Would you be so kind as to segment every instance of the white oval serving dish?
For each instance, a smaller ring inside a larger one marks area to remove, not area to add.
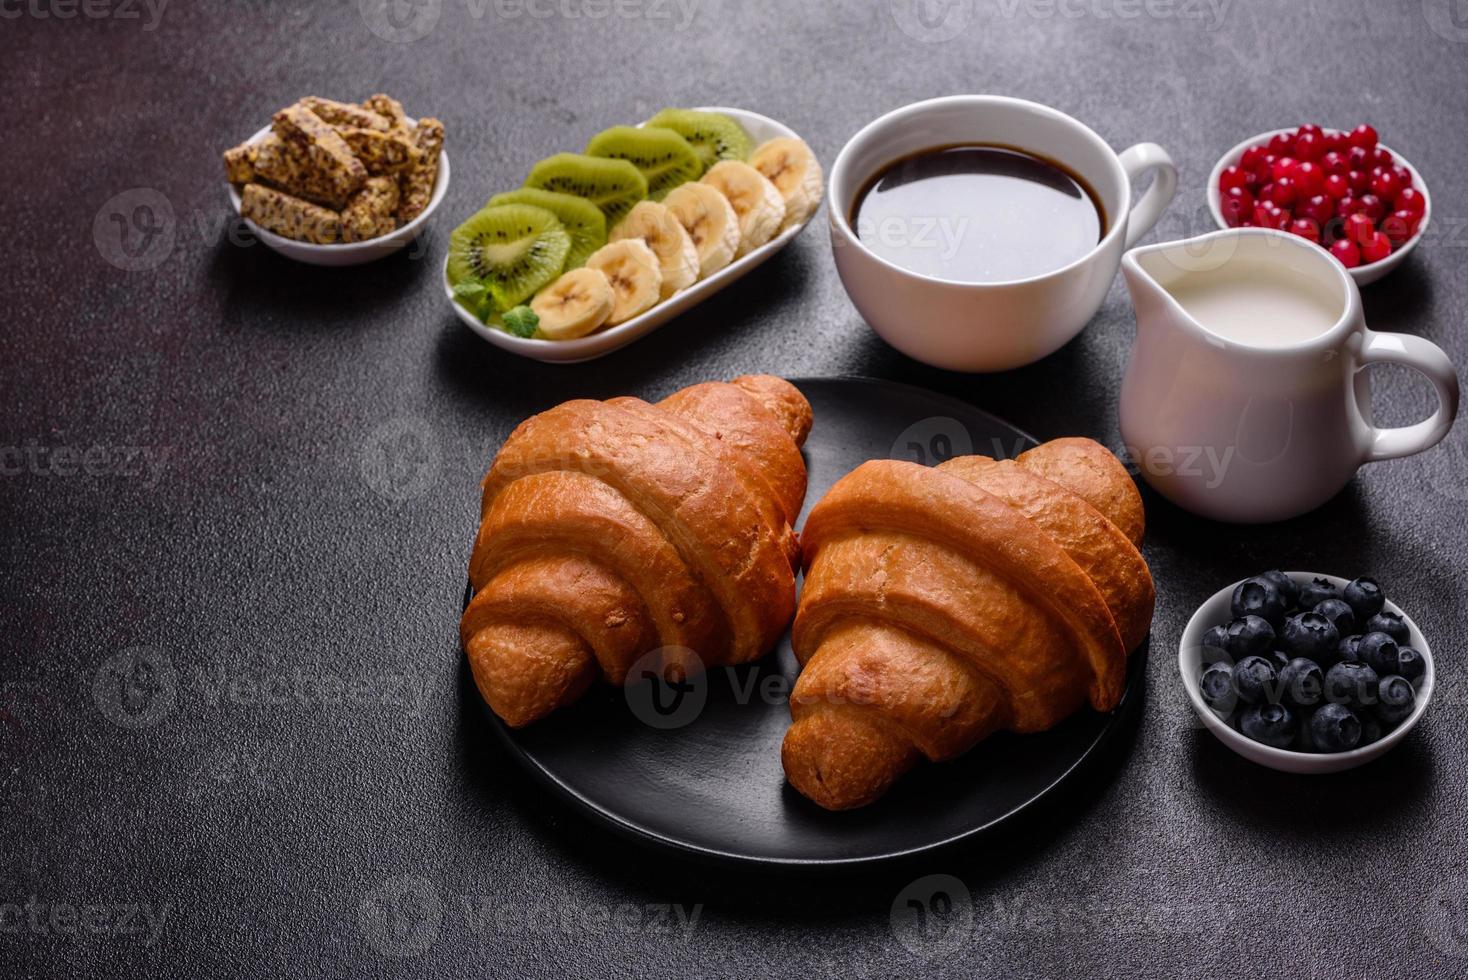
[[[747,274],[789,244],[809,223],[819,206],[805,221],[787,228],[773,239],[710,276],[654,306],[646,312],[625,322],[576,339],[556,340],[518,337],[482,322],[455,300],[445,275],[440,277],[444,295],[457,316],[466,326],[486,341],[511,353],[549,363],[577,363],[601,357],[645,336]],[[754,146],[776,137],[794,137],[799,135],[782,123],[751,111],[725,107],[698,107],[701,111],[721,113],[735,120],[747,131]]]

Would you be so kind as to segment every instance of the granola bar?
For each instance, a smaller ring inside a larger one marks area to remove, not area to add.
[[[225,151],[223,157],[227,179],[230,183],[239,184],[247,183],[253,180],[255,176],[254,160],[255,152],[251,144],[245,143]]]
[[[441,121],[433,118],[420,119],[414,131],[414,143],[422,155],[421,163],[416,169],[399,176],[401,194],[398,215],[399,220],[406,223],[414,219],[425,210],[432,196],[439,168],[439,157],[444,141],[444,127]]]
[[[273,132],[285,143],[331,188],[333,197],[347,198],[364,183],[368,176],[364,164],[354,156],[350,148],[338,132],[303,104],[298,103],[278,111],[273,118]]]
[[[338,210],[345,206],[350,195],[340,193],[336,184],[326,178],[302,155],[271,132],[252,147],[255,178],[297,197]]]
[[[322,244],[334,243],[340,240],[342,232],[341,219],[337,213],[256,183],[245,184],[242,195],[241,216],[270,231],[293,240]]]
[[[420,152],[413,143],[411,133],[357,128],[344,128],[339,131],[353,151],[364,164],[369,174],[375,175],[392,174],[414,169],[418,166],[421,156]]]
[[[384,93],[380,93],[371,96],[363,102],[363,107],[384,117],[389,121],[391,130],[411,133],[412,128],[407,122],[406,116],[402,105],[399,101]]]
[[[342,239],[347,242],[365,241],[393,231],[397,226],[395,213],[399,202],[399,188],[396,180],[391,177],[379,176],[369,178],[362,188],[354,194],[347,206],[341,213]]]
[[[314,96],[307,96],[299,102],[324,121],[336,127],[360,128],[385,131],[392,127],[388,117],[367,107],[332,100]]]

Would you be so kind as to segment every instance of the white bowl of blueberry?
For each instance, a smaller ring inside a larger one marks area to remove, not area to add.
[[[1223,588],[1200,607],[1186,626],[1180,646],[1179,667],[1188,696],[1201,722],[1230,749],[1259,764],[1292,773],[1328,773],[1353,768],[1381,756],[1406,737],[1427,708],[1435,683],[1430,649],[1417,626],[1368,578],[1347,579],[1314,573],[1270,571]]]

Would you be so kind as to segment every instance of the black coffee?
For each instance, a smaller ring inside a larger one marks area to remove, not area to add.
[[[895,161],[877,174],[857,198],[851,221],[860,240],[877,255],[911,272],[951,281],[985,283],[1020,280],[1053,272],[1091,253],[1106,231],[1105,213],[1093,191],[1077,176],[1056,163],[1008,147],[963,145],[934,148]]]

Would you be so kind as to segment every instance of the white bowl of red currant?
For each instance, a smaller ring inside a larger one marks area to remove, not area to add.
[[[1379,142],[1375,129],[1363,124],[1348,132],[1308,125],[1266,132],[1238,143],[1217,162],[1206,186],[1210,210],[1219,227],[1268,227],[1290,232],[1318,244],[1344,265],[1359,286],[1374,282],[1397,267],[1424,236],[1431,214],[1430,196],[1420,174],[1404,157]]]
[[[1285,772],[1308,774],[1338,772],[1375,760],[1401,742],[1421,718],[1432,696],[1435,676],[1431,652],[1418,626],[1370,578],[1347,579],[1314,573],[1270,571],[1223,588],[1200,607],[1186,626],[1179,649],[1179,668],[1189,700],[1202,724],[1233,751],[1259,764]]]

